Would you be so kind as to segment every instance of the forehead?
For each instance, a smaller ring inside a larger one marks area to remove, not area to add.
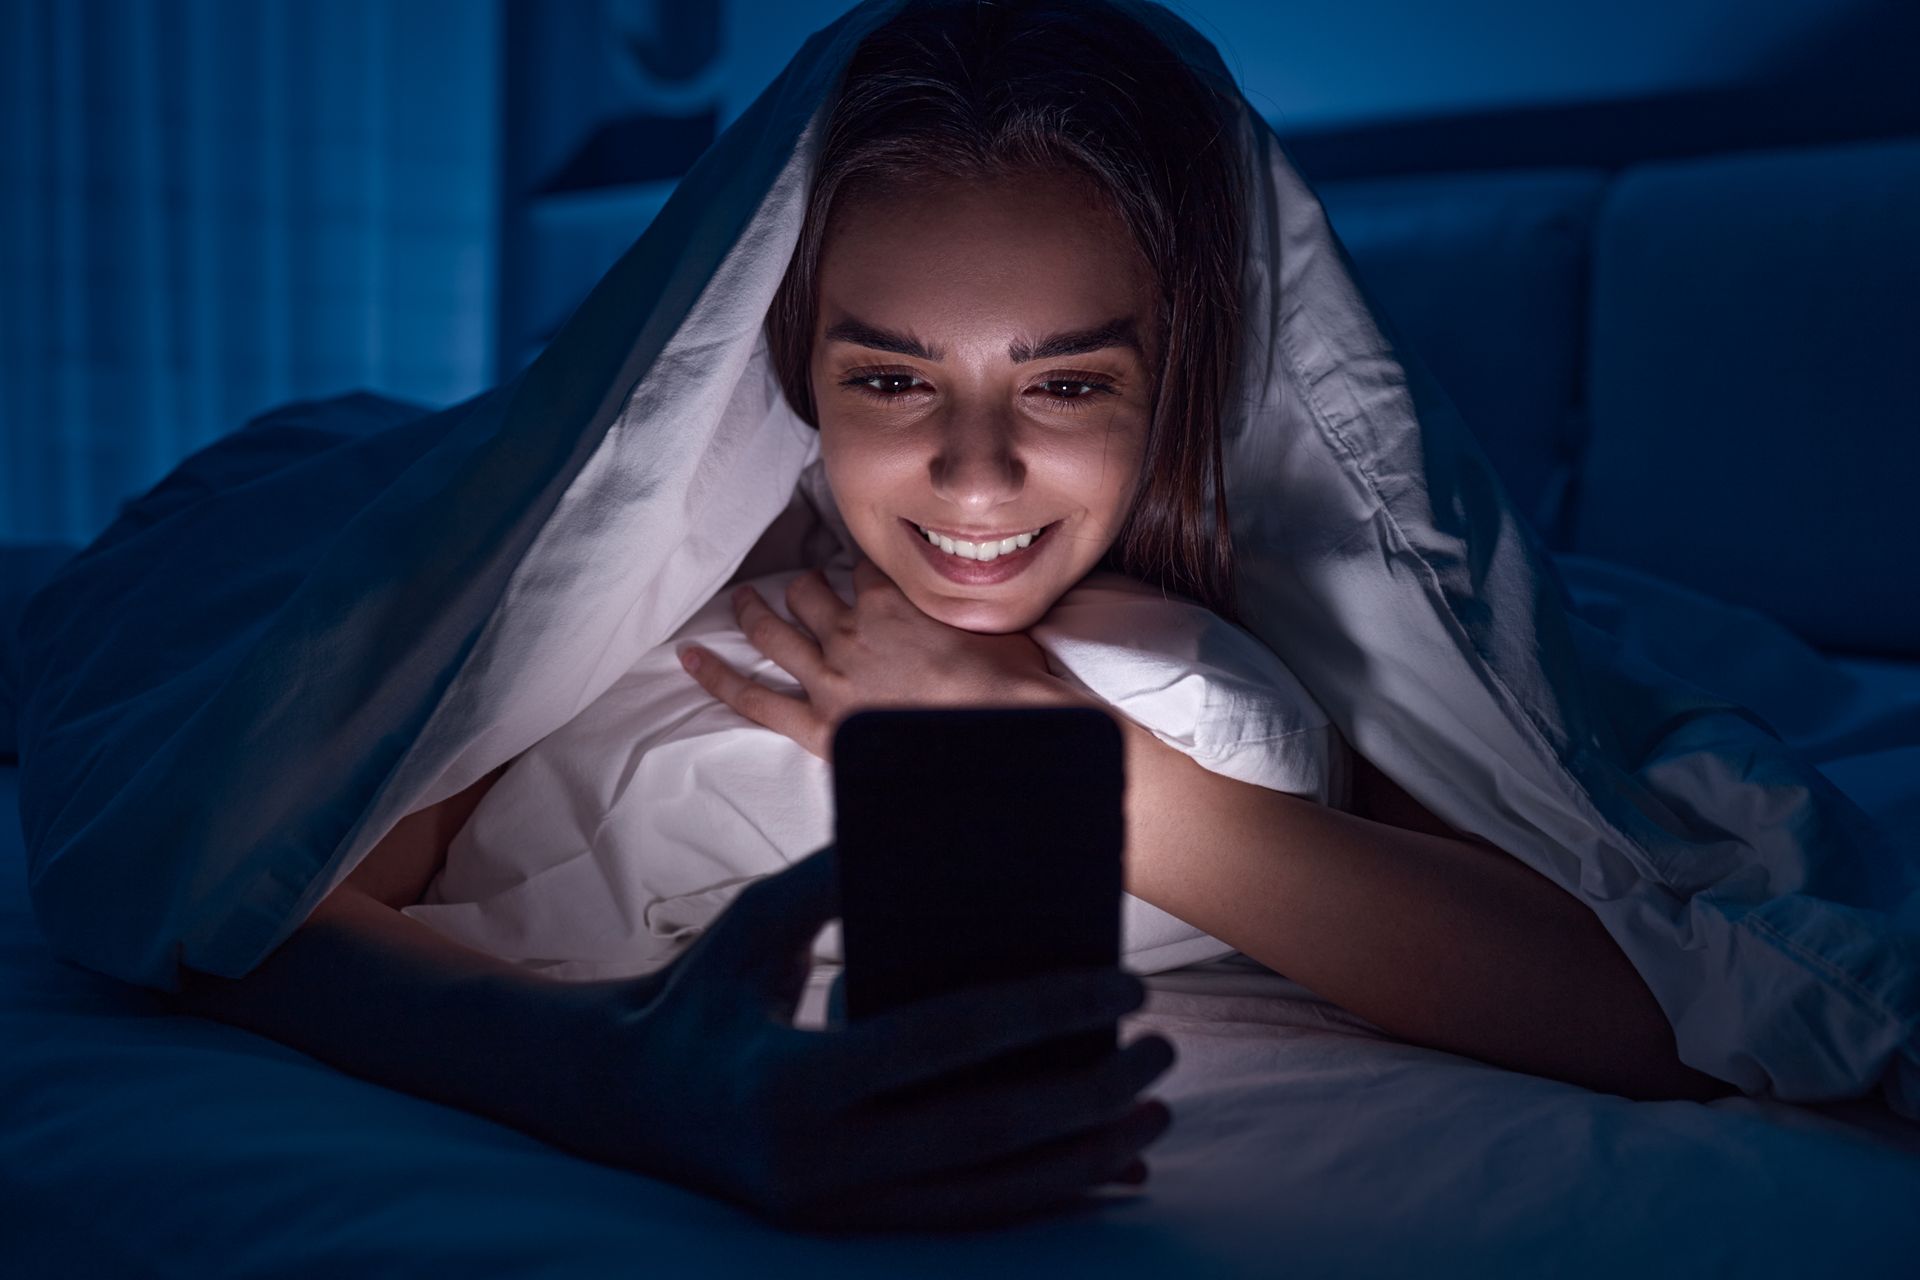
[[[1123,221],[1087,178],[1058,171],[1010,175],[983,181],[946,181],[858,194],[837,208],[825,239],[818,280],[821,303],[817,331],[849,314],[883,328],[912,330],[938,347],[999,346],[1044,333],[1091,327],[1120,317],[1135,317],[1144,336],[1155,297],[1151,273]]]

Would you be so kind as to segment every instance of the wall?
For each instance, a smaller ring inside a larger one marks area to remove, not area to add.
[[[1168,4],[1216,41],[1253,100],[1281,125],[1304,128],[1494,107],[1596,101],[1727,83],[1770,75],[1812,54],[1844,62],[1827,44],[1835,32],[1849,32],[1849,54],[1886,47],[1870,33],[1893,25],[1912,32],[1913,0],[1172,0]],[[744,106],[809,33],[846,7],[835,0],[730,0],[732,108]]]
[[[517,366],[660,205],[672,179],[561,195],[530,214],[526,203],[574,141],[579,116],[619,109],[622,94],[641,92],[665,112],[713,110],[721,127],[747,105],[812,31],[842,11],[839,0],[209,0],[0,0],[0,538],[86,538],[183,454],[278,402],[362,387],[439,404],[468,394]],[[1907,0],[1174,0],[1173,6],[1214,37],[1256,101],[1289,130],[1500,107],[1609,100],[1810,73],[1843,93],[1876,78],[1912,76],[1920,5]],[[554,27],[614,22],[643,40],[715,41],[714,53],[645,86],[620,79],[615,52],[560,56],[536,100],[507,109],[503,9]]]
[[[153,483],[179,456],[277,403],[361,387],[436,403],[464,396],[489,383],[496,201],[496,26],[491,4],[469,0],[8,0],[0,5],[0,538],[84,540],[110,519],[120,499]]]

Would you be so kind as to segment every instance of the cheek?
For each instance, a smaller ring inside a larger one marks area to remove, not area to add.
[[[842,515],[857,527],[875,505],[884,505],[913,475],[915,459],[871,432],[823,418],[820,427],[820,449],[827,480]]]
[[[1129,509],[1141,468],[1144,445],[1144,431],[1120,427],[1092,434],[1049,451],[1046,460],[1052,488],[1072,495],[1076,505],[1084,507],[1092,519],[1110,531],[1117,531]]]

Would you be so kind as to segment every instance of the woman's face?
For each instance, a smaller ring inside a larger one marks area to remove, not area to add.
[[[861,549],[928,615],[959,628],[996,634],[1026,629],[1103,557],[1124,524],[1140,467],[1150,412],[1151,339],[1156,298],[1151,272],[1120,220],[1085,179],[1055,171],[854,197],[837,208],[823,247],[810,372],[825,468],[837,503]]]

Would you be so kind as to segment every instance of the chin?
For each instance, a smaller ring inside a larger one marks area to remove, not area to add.
[[[1045,613],[1045,608],[1035,608],[1026,602],[1001,601],[947,597],[924,598],[916,593],[908,592],[909,598],[923,613],[949,626],[980,634],[1007,634],[1021,632],[1038,622]]]

